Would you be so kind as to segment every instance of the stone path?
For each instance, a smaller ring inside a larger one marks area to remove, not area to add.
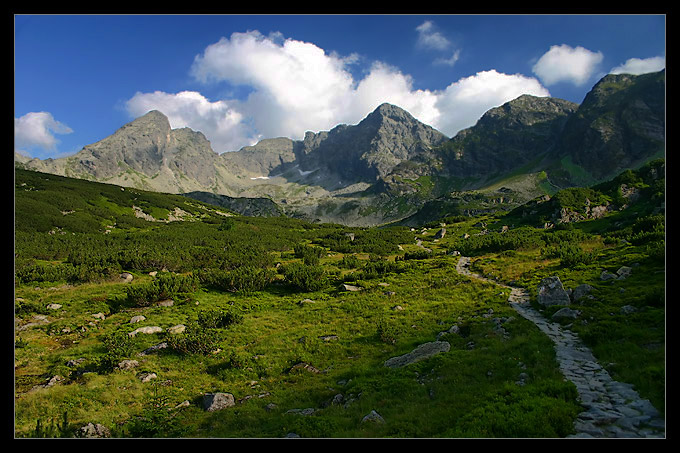
[[[529,292],[525,289],[501,284],[473,273],[469,270],[470,258],[461,256],[456,267],[458,273],[492,283],[511,290],[511,294],[508,300],[513,308],[522,316],[531,321],[555,343],[556,357],[563,375],[576,385],[580,403],[585,410],[578,415],[574,425],[576,433],[568,437],[601,438],[665,438],[665,420],[647,399],[641,398],[632,385],[615,381],[599,363],[588,348],[582,344],[575,333],[563,328],[559,323],[551,323],[529,305]]]

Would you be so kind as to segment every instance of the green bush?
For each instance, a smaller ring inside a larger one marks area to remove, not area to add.
[[[225,291],[247,294],[265,289],[275,278],[275,272],[270,269],[264,269],[253,266],[243,266],[231,270],[215,269],[208,269],[200,272],[199,277],[201,284],[219,289]]]
[[[155,302],[166,299],[176,297],[181,293],[187,293],[197,291],[199,281],[198,277],[192,275],[184,276],[172,274],[160,274],[154,281],[147,283],[131,285],[126,288],[126,293],[129,301],[136,306],[141,307],[147,306]]]
[[[216,329],[206,328],[197,323],[189,323],[183,333],[177,334],[172,334],[166,333],[165,338],[169,348],[174,351],[183,355],[196,354],[208,355],[217,348],[217,344],[219,340],[219,334]]]
[[[214,309],[205,311],[199,312],[197,321],[200,326],[204,328],[224,328],[240,322],[244,318],[241,314],[229,311]]]
[[[312,266],[301,263],[292,263],[282,267],[281,271],[284,276],[284,280],[292,286],[302,291],[308,292],[317,291],[326,287],[330,284],[329,274],[320,266]]]
[[[127,433],[126,437],[139,438],[174,438],[181,437],[187,432],[187,428],[183,426],[183,422],[181,418],[182,409],[174,409],[170,403],[170,398],[166,395],[162,395],[158,393],[158,386],[154,384],[153,389],[153,393],[147,400],[141,413],[128,420],[123,427],[123,431]]]
[[[342,259],[338,265],[339,267],[347,269],[356,269],[360,267],[360,261],[358,257],[354,255],[344,255]]]

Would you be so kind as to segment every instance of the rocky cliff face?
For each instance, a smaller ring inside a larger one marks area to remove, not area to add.
[[[216,182],[215,166],[218,162],[218,156],[212,151],[210,143],[202,133],[194,131],[188,128],[172,129],[166,116],[157,111],[152,111],[123,126],[113,134],[96,143],[86,146],[78,153],[70,157],[41,161],[34,159],[24,164],[26,168],[62,175],[143,188],[174,193],[186,191],[186,189],[213,186]]]
[[[482,116],[475,126],[460,132],[445,145],[446,167],[450,175],[461,177],[475,176],[484,179],[508,172],[536,160],[540,157],[548,154],[553,150],[568,119],[579,108],[578,104],[554,98],[523,95],[499,107],[491,109]]]
[[[420,122],[404,110],[396,106],[385,103],[377,108],[358,124],[353,126],[341,125],[328,132],[312,133],[307,134],[301,148],[305,157],[302,161],[309,167],[324,167],[346,180],[374,182],[378,178],[383,178],[402,162],[409,160],[420,154],[428,152],[448,139],[445,135],[431,127]]]
[[[661,157],[665,150],[665,70],[659,72],[637,76],[626,74],[608,75],[599,81],[587,95],[576,113],[571,116],[560,139],[558,152],[562,158],[567,158],[590,174],[594,179],[599,180],[611,177],[626,169],[640,165],[653,156]]]

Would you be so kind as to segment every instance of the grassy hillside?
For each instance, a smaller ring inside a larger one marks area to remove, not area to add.
[[[580,410],[574,386],[561,376],[551,341],[507,304],[509,290],[456,274],[457,250],[473,257],[473,268],[505,281],[514,280],[534,291],[541,276],[558,274],[570,289],[581,283],[593,284],[595,297],[578,306],[585,313],[572,327],[589,343],[615,379],[632,383],[662,411],[665,400],[664,274],[663,215],[622,229],[586,228],[541,230],[531,226],[478,235],[503,217],[449,218],[444,238],[434,238],[438,228],[352,228],[331,224],[314,224],[284,217],[260,218],[232,215],[221,208],[185,198],[17,170],[15,189],[15,431],[17,437],[73,436],[88,422],[104,425],[114,437],[284,437],[292,433],[304,437],[563,437],[573,433],[573,422]],[[450,351],[402,368],[386,368],[385,361],[436,339],[450,342]],[[203,408],[204,395],[217,392],[233,394],[235,405],[213,413]],[[627,280],[599,281],[602,268],[614,271],[623,265],[635,266]],[[372,410],[380,414],[385,423],[362,421]],[[625,304],[638,308],[631,316],[620,313]],[[570,257],[576,248],[588,256]]]

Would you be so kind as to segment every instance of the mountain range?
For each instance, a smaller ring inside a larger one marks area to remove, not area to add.
[[[266,139],[238,151],[216,154],[203,133],[186,128],[172,129],[165,114],[153,110],[118,129],[114,134],[84,148],[72,156],[56,159],[30,159],[15,152],[15,167],[148,190],[180,194],[256,215],[284,215],[357,226],[368,226],[416,218],[422,221],[442,215],[471,214],[502,208],[508,210],[535,198],[565,187],[590,185],[610,179],[626,169],[637,168],[652,159],[665,156],[665,71],[641,75],[607,75],[595,85],[580,104],[554,98],[523,95],[485,113],[476,124],[450,138],[418,120],[398,106],[383,103],[356,125],[339,125],[328,131],[307,132],[301,141],[283,137]]]

